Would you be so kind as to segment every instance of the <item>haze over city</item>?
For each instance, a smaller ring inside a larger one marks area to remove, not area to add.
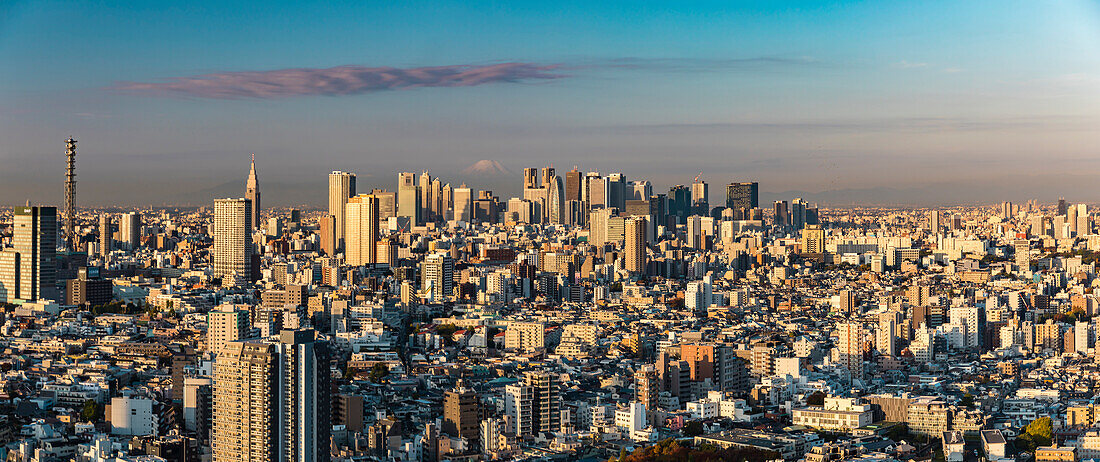
[[[358,171],[363,184],[392,188],[396,172],[427,169],[449,180],[516,193],[515,181],[494,176],[473,178],[460,172],[480,160],[494,160],[514,172],[528,165],[619,171],[662,187],[686,183],[702,170],[706,179],[751,178],[761,183],[766,200],[799,195],[831,205],[871,204],[936,205],[1065,196],[1084,201],[1100,200],[1091,189],[1100,121],[1100,9],[1094,1],[1051,2],[759,2],[410,2],[337,6],[310,2],[241,3],[196,1],[184,5],[30,1],[5,2],[0,8],[0,194],[8,204],[58,201],[64,138],[80,139],[81,200],[86,205],[198,205],[234,189],[252,151],[261,159],[271,205],[322,206],[325,172],[335,169]]]

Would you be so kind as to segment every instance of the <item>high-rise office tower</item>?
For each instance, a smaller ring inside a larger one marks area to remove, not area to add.
[[[472,222],[472,192],[470,188],[464,184],[459,187],[454,189],[453,194],[453,219],[457,221]]]
[[[704,203],[709,204],[709,185],[697,176],[691,186],[691,197],[692,203]]]
[[[245,197],[250,200],[252,204],[251,217],[251,223],[254,228],[261,227],[261,217],[260,193],[256,171],[255,162],[255,155],[253,153],[251,157],[250,169],[246,183],[246,192]]]
[[[581,194],[582,190],[582,186],[583,174],[575,166],[573,170],[566,172],[565,177],[565,187],[563,203],[567,203],[569,201],[580,201],[583,199]]]
[[[244,198],[236,199],[219,199],[214,201],[214,242],[212,258],[212,270],[214,278],[234,274],[250,280],[253,276],[252,259],[253,246],[251,240],[251,200]]]
[[[781,227],[789,226],[791,224],[789,206],[787,201],[775,201],[774,206],[774,226]]]
[[[454,284],[454,263],[452,258],[447,254],[443,252],[438,252],[426,256],[423,262],[422,271],[422,278],[421,289],[426,290],[431,286],[436,297],[447,297],[452,295]]]
[[[1061,197],[1060,197],[1058,201],[1057,208],[1057,214],[1060,215],[1065,215],[1067,212],[1067,203],[1065,199]]]
[[[622,210],[625,208],[626,192],[626,176],[620,173],[611,173],[606,177],[608,195],[607,202],[609,207],[613,207]]]
[[[446,183],[441,190],[441,199],[440,204],[439,219],[443,221],[448,221],[453,219],[452,210],[453,212],[453,189],[449,183]]]
[[[132,212],[121,214],[119,228],[120,240],[125,243],[127,250],[135,250],[140,247],[141,231],[141,217],[140,213]]]
[[[651,183],[647,180],[637,180],[629,182],[627,190],[627,200],[649,200],[653,194]]]
[[[421,200],[419,191],[416,182],[416,177],[414,173],[406,172],[399,173],[397,194],[398,206],[397,216],[400,217],[408,218],[411,226],[417,226],[420,222],[420,216]]]
[[[428,172],[424,171],[420,177],[419,182],[420,206],[419,211],[419,215],[421,222],[428,222],[433,220],[433,208],[434,196],[432,188],[432,178]]]
[[[631,217],[626,220],[625,227],[625,269],[630,272],[636,274],[645,274],[647,263],[647,232],[648,226],[646,217]]]
[[[477,442],[479,435],[479,404],[477,394],[471,389],[464,387],[459,387],[445,392],[443,402],[443,419],[442,431],[450,436],[465,438],[469,443]]]
[[[105,213],[100,216],[99,223],[99,235],[98,239],[100,255],[105,258],[111,251],[113,247],[113,227],[111,215]]]
[[[937,210],[933,210],[930,212],[929,225],[930,232],[933,236],[939,234],[942,225],[941,222],[941,213]]]
[[[753,209],[759,207],[758,199],[759,191],[759,187],[757,182],[736,182],[727,184],[726,207],[734,209]]]
[[[850,372],[853,379],[861,379],[863,375],[863,363],[862,340],[864,332],[861,324],[857,322],[843,322],[838,325],[838,360],[840,367],[847,369]]]
[[[603,208],[609,207],[607,197],[607,187],[606,180],[599,175],[599,173],[591,172],[587,174],[585,185],[586,195],[584,199],[587,203],[590,209]]]
[[[330,460],[331,404],[329,397],[329,349],[326,342],[317,341],[313,330],[283,330],[275,343],[252,341],[230,342],[217,359],[213,395],[212,443],[213,462],[293,461],[298,462],[326,462]]]
[[[791,226],[796,230],[800,230],[804,228],[807,223],[807,203],[800,198],[796,198],[791,203],[791,210],[790,214],[791,220]]]
[[[561,178],[555,176],[549,179],[549,183],[547,188],[546,215],[546,222],[553,224],[563,224],[563,188]]]
[[[342,250],[344,245],[345,213],[345,206],[348,199],[356,194],[356,174],[339,171],[332,171],[329,177],[328,214],[334,217],[333,226],[333,241],[332,245],[337,253]]]
[[[1076,204],[1077,211],[1076,214],[1076,232],[1080,235],[1088,235],[1092,234],[1091,225],[1086,203]]]
[[[60,295],[57,290],[57,276],[56,257],[58,224],[56,207],[22,206],[14,208],[12,247],[0,250],[0,301],[9,303],[17,300],[30,301],[41,299],[57,299]]]
[[[538,189],[540,185],[537,168],[523,168],[523,189]]]
[[[668,194],[669,208],[669,214],[674,215],[678,218],[678,222],[684,222],[687,216],[691,215],[691,193],[689,188],[683,185],[676,185],[671,187]]]
[[[1064,222],[1068,227],[1070,231],[1073,235],[1077,235],[1078,233],[1077,213],[1078,209],[1075,205],[1070,205],[1067,209],[1067,213]]]
[[[378,263],[377,250],[379,238],[379,199],[373,195],[364,194],[350,198],[346,206],[346,227],[345,234],[346,244],[345,253],[347,265],[357,266]]]

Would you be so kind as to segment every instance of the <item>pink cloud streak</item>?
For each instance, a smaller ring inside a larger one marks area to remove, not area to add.
[[[162,82],[120,82],[112,89],[153,96],[185,96],[218,99],[271,99],[310,95],[335,96],[427,87],[467,87],[495,83],[558,79],[566,76],[555,72],[560,66],[526,63],[501,63],[488,65],[458,65],[414,68],[368,67],[349,65],[322,69],[300,68],[265,71],[224,72],[194,76],[170,78]]]

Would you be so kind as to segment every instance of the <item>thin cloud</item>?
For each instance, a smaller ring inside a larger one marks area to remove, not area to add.
[[[626,57],[606,59],[592,59],[582,60],[577,67],[583,68],[664,71],[704,72],[705,71],[756,70],[756,71],[780,67],[787,67],[811,65],[821,65],[821,62],[811,57],[758,56],[742,58],[656,58]]]
[[[925,62],[912,62],[903,60],[894,64],[894,68],[905,69],[915,69],[928,67],[929,64]]]
[[[313,68],[296,68],[265,71],[223,72],[187,77],[174,77],[161,82],[120,82],[111,89],[138,94],[154,96],[175,96],[220,99],[273,99],[312,95],[333,96],[351,95],[391,90],[400,90],[430,87],[467,87],[498,83],[510,83],[559,79],[566,76],[557,72],[559,65],[511,62],[487,65],[457,65],[413,68],[369,67],[350,65],[319,69]]]

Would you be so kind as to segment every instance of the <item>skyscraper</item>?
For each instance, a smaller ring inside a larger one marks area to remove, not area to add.
[[[791,225],[795,230],[800,230],[804,228],[807,223],[807,203],[801,198],[796,198],[791,203],[790,215]]]
[[[100,255],[105,258],[111,252],[113,245],[113,226],[110,214],[105,213],[100,216],[99,223],[99,235],[98,239]]]
[[[582,191],[582,185],[583,175],[575,166],[573,170],[566,172],[565,177],[565,185],[563,203],[567,203],[569,201],[579,201],[583,200],[581,193]]]
[[[459,187],[454,189],[453,194],[453,219],[457,221],[469,222],[472,221],[472,190],[464,184]]]
[[[774,226],[781,227],[789,226],[791,224],[789,206],[787,201],[774,201]]]
[[[697,211],[696,213],[705,214],[709,212],[709,185],[697,176],[691,186],[691,202],[693,206]]]
[[[261,217],[260,193],[256,171],[255,162],[255,155],[252,153],[251,158],[250,169],[246,183],[246,192],[245,197],[250,200],[252,204],[251,217],[251,224],[253,228],[261,226]]]
[[[626,177],[621,173],[612,173],[607,176],[606,180],[608,196],[607,197],[607,203],[609,207],[617,208],[621,210],[625,208],[626,192]]]
[[[736,182],[727,185],[726,207],[734,209],[753,209],[759,207],[758,199],[759,191],[759,187],[757,182]]]
[[[668,194],[669,208],[669,214],[674,215],[678,218],[678,222],[684,222],[687,216],[691,215],[691,193],[689,188],[683,185],[676,185],[671,187]]]
[[[552,224],[563,224],[563,187],[561,178],[555,176],[550,178],[547,190],[546,213],[546,221]]]
[[[57,243],[57,211],[55,207],[23,206],[14,208],[12,247],[0,250],[0,302],[10,302],[18,300],[31,301],[41,299],[57,299],[59,295],[56,285],[57,281],[56,255]]]
[[[132,212],[121,214],[119,227],[120,241],[123,242],[128,250],[137,250],[140,246],[141,230],[141,217],[140,213]]]
[[[346,228],[345,232],[346,244],[345,254],[347,264],[357,266],[378,263],[377,252],[377,247],[379,239],[379,199],[373,195],[364,194],[350,198],[346,206]]]
[[[329,177],[328,214],[334,217],[333,226],[333,241],[332,245],[336,252],[342,250],[344,246],[345,206],[348,199],[356,194],[356,174],[339,171],[332,171]]]
[[[213,395],[212,449],[214,462],[243,462],[270,461],[325,462],[330,459],[329,351],[327,343],[316,340],[313,330],[283,330],[275,343],[255,341],[230,342],[217,359]]]
[[[252,228],[251,219],[251,200],[244,198],[236,199],[219,199],[214,201],[214,242],[212,258],[212,272],[214,277],[220,277],[233,274],[249,279],[253,278],[251,232]]]
[[[647,232],[648,226],[646,217],[631,217],[626,220],[625,227],[625,269],[630,272],[636,274],[645,274],[647,263]]]
[[[411,226],[415,226],[420,223],[420,217],[421,199],[416,182],[416,178],[415,174],[408,172],[403,172],[399,174],[397,195],[398,207],[397,216],[408,218]]]

